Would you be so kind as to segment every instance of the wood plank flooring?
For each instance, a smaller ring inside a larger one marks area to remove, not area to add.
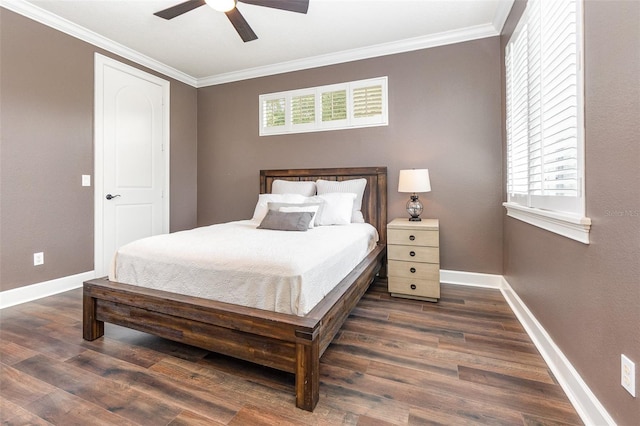
[[[402,425],[442,424],[451,425],[491,424],[506,425],[548,425],[583,424],[498,290],[442,285],[442,298],[437,304],[389,297],[384,279],[373,283],[321,359],[320,403],[312,414],[294,407],[294,376],[131,330],[107,324],[104,337],[89,343],[82,339],[82,298],[80,289],[0,310],[0,418],[3,424],[60,425]]]

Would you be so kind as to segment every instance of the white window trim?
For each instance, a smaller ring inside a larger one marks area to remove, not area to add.
[[[584,45],[584,17],[582,1],[577,1],[578,11],[577,30],[583,41],[578,47],[578,87],[577,96],[580,109],[577,126],[578,138],[578,172],[580,213],[571,213],[540,209],[509,201],[502,203],[507,211],[507,216],[517,219],[532,225],[585,244],[590,244],[589,235],[592,220],[586,216],[585,183],[584,175],[585,167],[584,151],[585,147],[584,112],[584,57],[583,53]],[[526,11],[517,26],[512,37],[516,35],[522,26]],[[528,205],[531,195],[523,195]],[[508,193],[508,200],[518,197]]]
[[[591,226],[591,219],[587,217],[583,217],[566,213],[549,211],[525,206],[514,203],[506,202],[502,205],[506,208],[508,216],[549,231],[580,242],[585,244],[589,244],[589,234]]]
[[[301,133],[381,126],[388,126],[388,76],[355,81],[295,90],[259,95],[259,135],[263,136],[283,134]],[[353,89],[379,84],[382,88],[382,115],[371,118],[353,118]],[[330,91],[347,90],[347,119],[330,122],[322,122],[322,93]],[[291,102],[295,95],[315,93],[316,109],[316,122],[302,125],[293,125],[291,117]],[[285,98],[285,125],[274,127],[264,127],[263,105],[265,101],[272,99],[281,99]]]

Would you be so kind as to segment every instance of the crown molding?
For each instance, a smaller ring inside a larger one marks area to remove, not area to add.
[[[164,75],[194,87],[197,85],[197,79],[189,75],[149,57],[65,19],[25,1],[21,0],[0,0],[0,6],[6,9],[19,14],[42,24],[50,27],[76,38],[132,61]]]
[[[459,30],[446,32],[375,45],[362,48],[352,49],[334,53],[285,62],[233,72],[215,75],[198,79],[196,88],[204,87],[255,78],[337,64],[424,49],[500,35],[493,24],[480,25]]]
[[[501,34],[502,30],[512,8],[515,0],[502,0],[499,4],[493,19],[493,25],[497,33]]]
[[[306,58],[209,76],[201,78],[196,78],[67,20],[23,0],[0,0],[0,6],[86,42],[189,85],[199,88],[296,71],[413,51],[469,41],[499,35],[515,0],[501,1],[492,23],[463,29],[402,40]]]

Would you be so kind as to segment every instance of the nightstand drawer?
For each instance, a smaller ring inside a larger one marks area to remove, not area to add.
[[[388,276],[393,277],[424,280],[430,280],[439,281],[439,264],[435,263],[428,263],[406,262],[393,260],[389,260],[388,265]]]
[[[394,245],[387,245],[388,259],[415,262],[420,262],[439,263],[439,247],[422,247],[416,246]]]
[[[388,233],[388,244],[396,244],[409,245],[438,247],[439,243],[439,234],[437,230],[420,230],[398,229],[390,229]]]
[[[388,281],[388,288],[389,292],[409,296],[418,296],[438,299],[440,296],[440,285],[439,280],[414,280],[389,276]]]

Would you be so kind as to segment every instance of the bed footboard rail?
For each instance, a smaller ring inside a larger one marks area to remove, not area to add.
[[[84,282],[83,303],[83,339],[94,340],[104,335],[104,323],[108,322],[234,357],[295,374],[296,407],[312,412],[319,399],[319,370],[321,322],[304,317],[294,317],[263,311],[263,317],[249,316],[233,311],[251,309],[232,305],[199,299],[194,305],[184,304],[183,300],[186,296],[169,294],[181,300],[175,302],[181,304],[174,306],[171,300],[162,300],[163,292],[137,288],[103,279]]]
[[[297,373],[297,345],[311,345],[308,339],[316,339],[320,325],[317,321],[301,317],[295,317],[261,310],[259,316],[250,308],[133,286],[110,281],[105,278],[84,282],[84,310],[83,339],[93,340],[104,335],[104,322],[115,324],[255,363],[291,373]]]

